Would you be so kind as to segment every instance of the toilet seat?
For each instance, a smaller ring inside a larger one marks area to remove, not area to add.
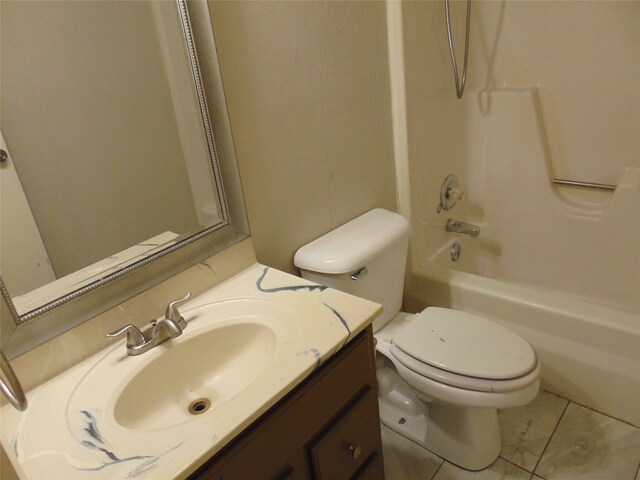
[[[397,361],[415,373],[452,386],[478,391],[493,392],[507,392],[526,387],[535,381],[539,375],[539,365],[535,353],[528,343],[516,334],[496,323],[472,314],[444,308],[430,307],[412,318],[402,329],[393,340],[390,351]]]
[[[403,366],[417,374],[435,381],[454,387],[481,392],[509,392],[521,389],[526,387],[534,382],[538,379],[540,371],[540,364],[537,362],[533,369],[524,375],[513,379],[500,380],[479,378],[457,374],[443,370],[425,363],[421,362],[400,350],[395,344],[392,344],[389,350],[390,354]]]

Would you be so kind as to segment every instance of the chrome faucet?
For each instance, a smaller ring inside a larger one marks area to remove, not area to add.
[[[186,295],[169,303],[165,312],[165,318],[158,321],[152,320],[149,327],[143,331],[134,325],[130,324],[124,326],[117,330],[106,335],[109,338],[116,338],[126,333],[127,337],[126,346],[127,354],[131,356],[139,355],[171,338],[175,338],[182,334],[187,325],[187,323],[179,312],[177,306],[185,302],[192,296],[189,291]]]
[[[470,236],[474,238],[480,234],[480,227],[472,224],[459,221],[451,219],[448,219],[446,223],[446,231],[449,232],[465,234]]]

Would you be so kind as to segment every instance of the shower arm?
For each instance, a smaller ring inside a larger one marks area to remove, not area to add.
[[[466,30],[465,41],[465,48],[463,70],[462,79],[460,83],[459,78],[452,33],[450,15],[450,0],[445,0],[446,25],[447,29],[449,48],[452,62],[455,84],[457,98],[461,99],[463,95],[466,81],[468,61],[470,22],[470,18],[471,0],[467,0]]]

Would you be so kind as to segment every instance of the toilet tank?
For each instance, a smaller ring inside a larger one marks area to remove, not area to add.
[[[382,315],[373,322],[374,332],[381,328],[401,310],[410,228],[410,222],[402,216],[384,209],[374,209],[332,231],[302,247],[295,254],[294,263],[300,269],[303,278],[382,304],[384,308]]]

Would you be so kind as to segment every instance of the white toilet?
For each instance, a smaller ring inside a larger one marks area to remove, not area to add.
[[[402,216],[383,209],[374,209],[299,249],[293,261],[306,279],[380,303],[385,307],[382,315],[374,321],[373,328],[377,344],[376,362],[381,420],[388,427],[458,466],[471,470],[480,470],[490,465],[497,457],[502,447],[496,409],[521,406],[531,401],[538,393],[540,364],[531,346],[515,333],[496,323],[478,316],[446,308],[429,307],[417,315],[400,312],[410,229],[410,223]]]

